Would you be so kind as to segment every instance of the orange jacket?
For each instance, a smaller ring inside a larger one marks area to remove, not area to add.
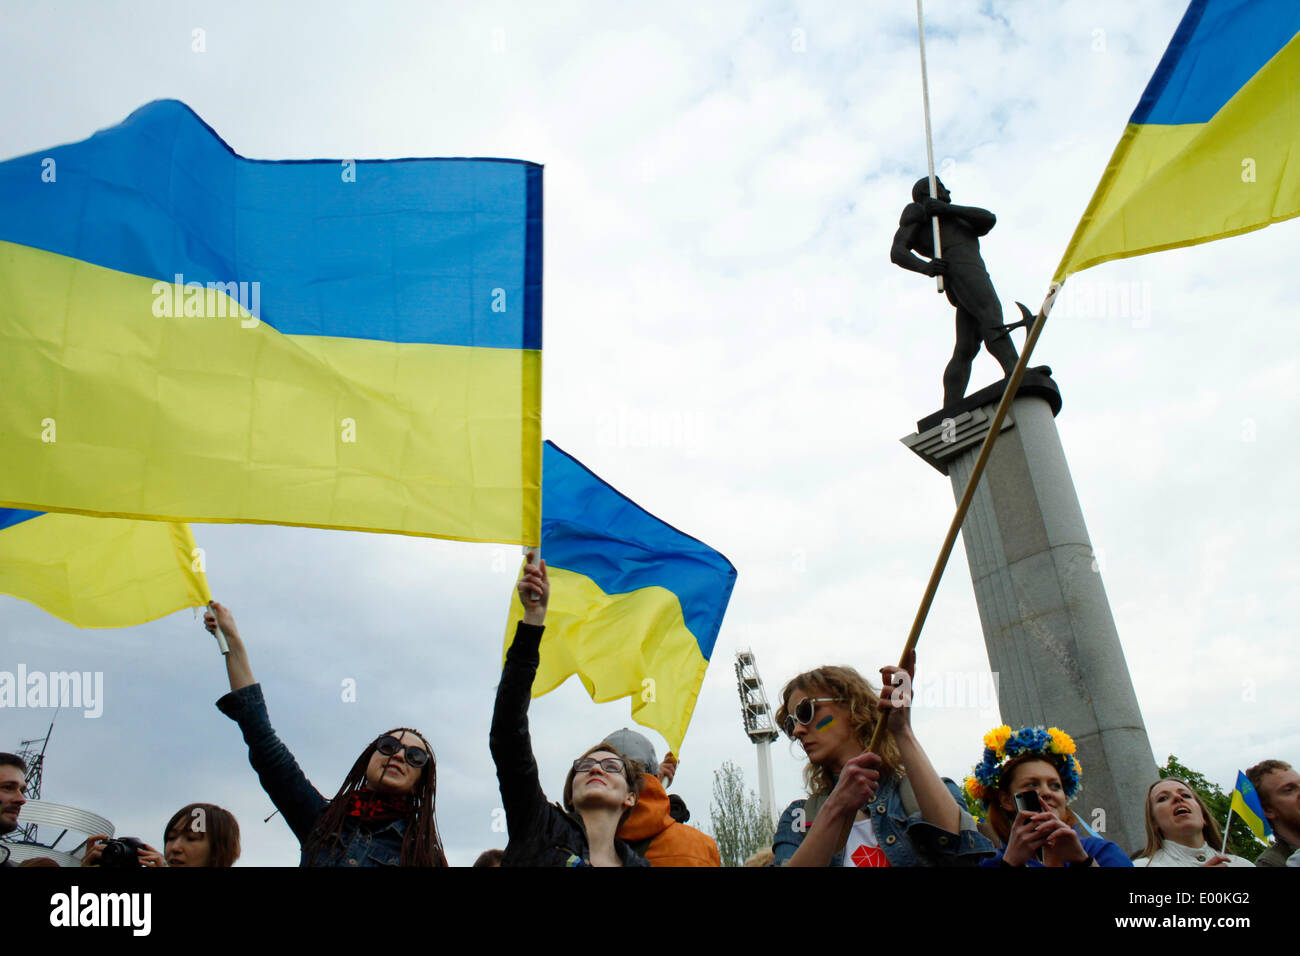
[[[669,798],[660,781],[650,774],[643,774],[643,788],[636,805],[617,833],[617,837],[632,845],[655,867],[721,867],[719,851],[714,839],[694,828],[674,821],[669,812]],[[641,850],[634,846],[647,839],[651,841],[647,849]]]

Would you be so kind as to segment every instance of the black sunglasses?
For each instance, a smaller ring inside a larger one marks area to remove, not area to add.
[[[590,772],[597,764],[605,772],[611,774],[618,774],[624,771],[624,763],[622,759],[615,757],[604,758],[599,760],[589,757],[583,757],[574,761],[573,766],[574,773],[583,773]]]
[[[386,735],[379,738],[376,744],[377,751],[383,756],[394,756],[400,749],[405,752],[405,760],[412,768],[419,769],[430,761],[430,753],[417,745],[404,745],[395,737],[391,735]]]
[[[835,702],[842,701],[842,698],[804,698],[796,706],[792,712],[787,714],[781,727],[789,738],[794,739],[795,724],[807,725],[813,720],[815,712],[815,704],[822,702]]]

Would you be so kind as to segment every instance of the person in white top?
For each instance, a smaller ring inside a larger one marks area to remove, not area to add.
[[[1134,867],[1253,867],[1254,863],[1239,856],[1218,852],[1223,838],[1218,825],[1197,793],[1186,782],[1173,778],[1165,778],[1152,785],[1148,791],[1145,810],[1147,845],[1134,861]]]

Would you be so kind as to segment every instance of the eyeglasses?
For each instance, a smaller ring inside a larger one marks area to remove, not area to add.
[[[783,721],[782,728],[788,737],[794,739],[796,723],[807,726],[812,721],[815,713],[815,704],[823,702],[838,702],[844,700],[841,698],[804,698],[796,706],[793,712],[787,714]]]
[[[624,763],[622,759],[615,757],[604,758],[599,760],[589,757],[583,757],[574,761],[573,766],[574,773],[585,773],[589,772],[598,765],[605,773],[614,774],[621,774],[624,770]]]
[[[414,745],[404,745],[395,736],[385,735],[377,740],[376,749],[383,756],[393,756],[400,750],[405,752],[405,761],[413,768],[418,769],[424,766],[430,759],[430,754],[421,747]]]

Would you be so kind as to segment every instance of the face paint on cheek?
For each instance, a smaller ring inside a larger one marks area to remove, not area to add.
[[[829,714],[815,725],[815,730],[819,731],[824,731],[834,723],[834,717]]]

